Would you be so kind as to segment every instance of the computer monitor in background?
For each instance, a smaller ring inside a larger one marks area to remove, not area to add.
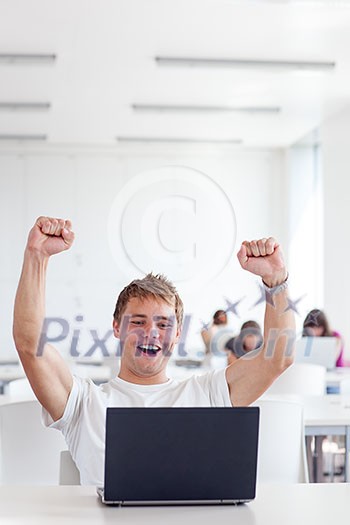
[[[296,342],[295,363],[301,363],[316,364],[324,366],[327,370],[331,370],[335,368],[337,359],[340,352],[340,348],[339,339],[336,337],[318,337],[303,337]]]

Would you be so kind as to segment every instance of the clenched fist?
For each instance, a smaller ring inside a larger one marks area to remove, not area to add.
[[[286,280],[288,273],[286,269],[281,248],[275,239],[271,237],[250,241],[244,241],[237,255],[239,261],[243,269],[247,270],[256,275],[261,276],[267,286],[272,287],[279,285]]]
[[[33,252],[35,252],[46,257],[62,252],[70,248],[74,240],[74,234],[71,229],[72,226],[70,220],[59,219],[47,217],[39,217],[29,234],[27,245],[27,249]]]

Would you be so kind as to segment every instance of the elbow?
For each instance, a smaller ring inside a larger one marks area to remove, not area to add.
[[[37,352],[38,347],[41,336],[40,329],[38,329],[38,323],[32,321],[27,319],[23,319],[23,317],[17,315],[15,310],[12,329],[12,333],[16,349],[18,353],[33,354]]]
[[[294,362],[294,356],[289,356],[284,358],[281,364],[281,373],[288,369]]]
[[[295,336],[291,341],[287,341],[287,345],[284,345],[282,367],[283,365],[283,371],[290,367],[294,362],[295,358]]]
[[[15,343],[15,347],[19,355],[34,355],[36,352],[32,344],[20,338],[16,338],[14,341]]]
[[[267,358],[270,359],[270,363],[274,372],[277,377],[290,367],[294,363],[295,353],[295,334],[294,331],[291,338],[291,334],[280,334],[288,337],[279,337],[273,346],[272,350],[266,345],[265,349]]]
[[[273,377],[273,381],[276,379],[290,367],[294,362],[294,356],[288,356],[274,363]]]
[[[284,355],[284,351],[283,354],[275,355],[273,359],[270,362],[270,371],[272,382],[276,379],[291,366],[294,362],[294,353],[289,355]]]
[[[15,345],[16,350],[19,355],[30,355],[32,356],[37,354],[38,345],[37,341],[30,337],[26,337],[24,333],[17,330],[14,326],[13,333],[13,337]]]

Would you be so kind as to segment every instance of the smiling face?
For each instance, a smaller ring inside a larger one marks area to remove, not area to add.
[[[133,296],[127,303],[120,324],[114,319],[113,326],[115,336],[120,339],[122,350],[121,365],[119,375],[121,379],[138,384],[155,384],[167,382],[166,366],[180,334],[176,319],[175,307],[162,300],[157,300],[151,297],[142,299]]]

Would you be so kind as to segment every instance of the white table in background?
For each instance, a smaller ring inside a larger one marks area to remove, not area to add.
[[[31,401],[36,398],[35,397],[27,395],[15,396],[11,396],[7,394],[1,394],[0,397],[0,406],[12,403],[16,403],[23,402]]]
[[[70,364],[70,368],[72,373],[82,378],[89,378],[98,385],[102,383],[107,382],[111,379],[111,371],[110,367],[105,365],[87,364]]]
[[[258,487],[256,499],[248,504],[237,506],[204,506],[138,507],[108,507],[101,504],[98,499],[94,487],[67,486],[45,487],[30,487],[4,486],[0,487],[0,522],[5,524],[16,523],[16,525],[60,525],[64,523],[74,523],[74,525],[105,524],[131,525],[192,525],[197,522],[203,525],[211,525],[215,523],[222,525],[297,525],[326,525],[347,522],[350,511],[350,484],[300,484],[298,485],[262,485]]]
[[[304,407],[304,417],[305,435],[315,437],[316,439],[316,445],[319,455],[322,454],[322,436],[332,435],[345,437],[345,480],[350,482],[350,466],[349,462],[350,446],[350,396],[342,396],[335,394],[320,396],[309,396],[287,395],[276,396],[263,396],[262,399],[284,399],[301,403]],[[317,472],[317,480],[321,481],[320,470],[322,466],[322,461],[318,460],[314,467]]]
[[[350,367],[339,367],[334,370],[326,372],[326,384],[327,388],[331,388],[338,389],[339,391],[341,381],[344,379],[350,379]]]
[[[90,378],[97,384],[109,381],[111,378],[111,370],[109,366],[92,364],[73,364],[69,363],[71,367],[71,371],[81,377],[86,378]],[[11,381],[25,377],[25,373],[21,365],[0,365],[0,394],[6,394],[6,387]]]
[[[350,482],[350,466],[349,462],[350,444],[350,396],[330,395],[325,396],[310,396],[301,398],[305,408],[304,409],[305,435],[318,437],[330,435],[339,436],[345,436],[345,480]],[[321,448],[321,438],[318,444]]]
[[[25,377],[24,371],[21,365],[17,364],[0,364],[0,394],[4,392],[7,384],[11,381]]]

